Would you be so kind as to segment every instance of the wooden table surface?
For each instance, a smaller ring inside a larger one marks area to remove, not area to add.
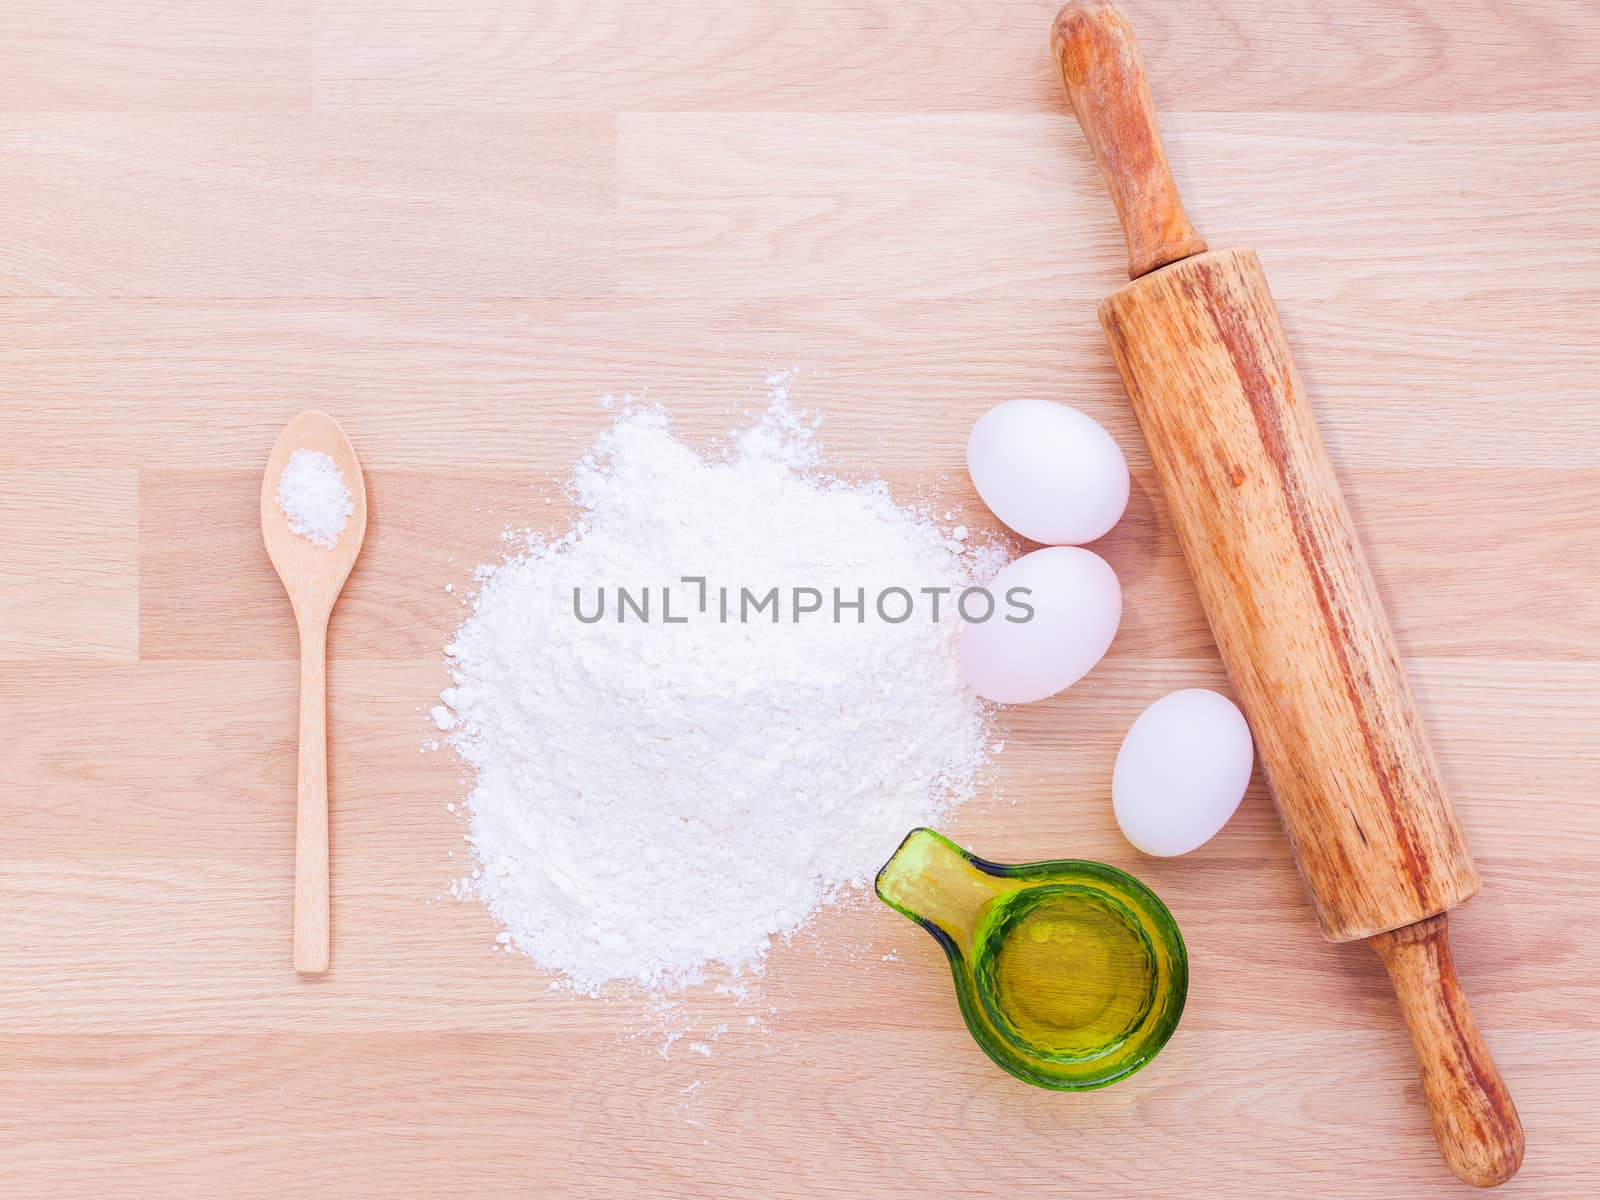
[[[1321,941],[1260,783],[1221,837],[1180,861],[1143,860],[1116,833],[1107,796],[1114,749],[1135,712],[1169,688],[1223,679],[1093,312],[1119,280],[1119,235],[1047,56],[1050,2],[482,0],[19,0],[0,14],[0,680],[8,731],[0,819],[0,1185],[15,1197],[283,1197],[1447,1196],[1464,1194],[1436,1158],[1403,1026],[1374,955]],[[1135,870],[1167,899],[1190,941],[1193,977],[1185,1021],[1159,1062],[1121,1087],[1073,1097],[1028,1088],[989,1065],[965,1034],[932,939],[874,902],[849,904],[777,954],[749,1002],[693,996],[687,1014],[702,1037],[728,1021],[709,1058],[639,1036],[640,1004],[554,994],[529,961],[491,952],[494,927],[480,908],[440,898],[464,866],[458,766],[418,750],[471,567],[494,556],[503,524],[559,522],[536,498],[606,420],[599,394],[648,388],[694,437],[724,429],[788,367],[838,463],[909,494],[934,483],[974,528],[991,527],[962,471],[966,428],[992,402],[1031,395],[1077,404],[1117,435],[1135,471],[1129,517],[1103,544],[1127,591],[1125,624],[1106,662],[1066,696],[1004,715],[1005,754],[950,832],[996,859],[1091,856]],[[1452,916],[1459,969],[1527,1124],[1528,1162],[1505,1196],[1574,1198],[1600,1191],[1600,292],[1600,11],[1592,0],[1130,0],[1191,214],[1216,245],[1253,244],[1266,263],[1484,877],[1483,894]],[[337,413],[364,457],[372,509],[367,545],[331,629],[334,966],[324,979],[297,978],[289,960],[296,670],[290,613],[258,540],[258,473],[283,421],[311,405]]]

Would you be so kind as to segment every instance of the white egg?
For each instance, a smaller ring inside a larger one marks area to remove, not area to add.
[[[962,605],[963,626],[960,633],[960,665],[964,678],[981,696],[1002,703],[1030,703],[1056,694],[1081,678],[1102,658],[1115,636],[1121,613],[1121,590],[1113,569],[1094,552],[1076,547],[1050,547],[1027,554],[1000,570],[986,589],[993,600],[993,611],[987,620],[976,620],[984,608],[981,598]]]
[[[1174,856],[1191,852],[1215,836],[1234,814],[1249,784],[1254,757],[1252,737],[1244,717],[1230,699],[1206,689],[1185,689],[1168,694],[1150,705],[1129,728],[1115,762],[1112,786],[1115,819],[1127,840],[1147,855]]]
[[[1048,545],[1080,545],[1105,535],[1122,516],[1129,498],[1129,476],[1125,458],[1113,437],[1091,417],[1066,405],[1042,400],[1017,400],[1000,404],[981,416],[970,431],[967,449],[968,468],[977,492],[996,517],[1025,538]]]

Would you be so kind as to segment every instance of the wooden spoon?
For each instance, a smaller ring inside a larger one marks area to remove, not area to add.
[[[295,969],[304,973],[323,973],[329,964],[329,860],[326,728],[326,628],[335,603],[361,549],[367,520],[366,496],[360,466],[351,443],[333,418],[319,411],[305,411],[291,421],[281,433],[268,459],[261,490],[261,524],[266,550],[289,595],[296,620],[301,651],[293,956]],[[303,448],[331,456],[344,478],[354,508],[333,547],[324,548],[290,530],[287,517],[276,502],[280,476],[294,451]]]

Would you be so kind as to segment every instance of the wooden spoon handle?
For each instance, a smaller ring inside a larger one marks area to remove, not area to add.
[[[1170,171],[1137,43],[1126,19],[1111,0],[1074,0],[1059,11],[1052,29],[1052,46],[1072,107],[1108,185],[1125,234],[1131,280],[1208,248],[1188,219]]]
[[[300,623],[301,654],[299,696],[299,755],[298,760],[293,952],[295,970],[304,973],[322,973],[329,965],[329,833],[326,725],[326,623],[313,617]]]
[[[1436,1138],[1448,1166],[1461,1180],[1478,1187],[1493,1187],[1511,1178],[1519,1168],[1524,1154],[1524,1136],[1518,1113],[1473,1019],[1455,971],[1448,941],[1446,915],[1440,914],[1369,939],[1388,970],[1409,1029]]]

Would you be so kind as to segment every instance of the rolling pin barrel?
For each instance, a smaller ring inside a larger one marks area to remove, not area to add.
[[[1251,724],[1264,768],[1326,935],[1336,941],[1364,938],[1447,910],[1475,894],[1479,881],[1416,711],[1394,641],[1289,351],[1259,261],[1250,250],[1226,250],[1193,256],[1135,281],[1102,303],[1101,320],[1128,391],[1216,640]]]
[[[1333,941],[1374,938],[1406,1015],[1441,1151],[1458,1176],[1482,1187],[1505,1181],[1521,1165],[1522,1132],[1514,1107],[1470,1016],[1450,959],[1443,913],[1476,893],[1477,875],[1418,715],[1394,640],[1292,358],[1258,259],[1250,250],[1208,251],[1186,216],[1168,167],[1136,42],[1124,18],[1107,0],[1077,0],[1058,15],[1051,40],[1075,112],[1109,184],[1127,237],[1131,283],[1102,303],[1100,318],[1144,436],[1179,539],[1222,655],[1254,733],[1263,770],[1324,932]]]

